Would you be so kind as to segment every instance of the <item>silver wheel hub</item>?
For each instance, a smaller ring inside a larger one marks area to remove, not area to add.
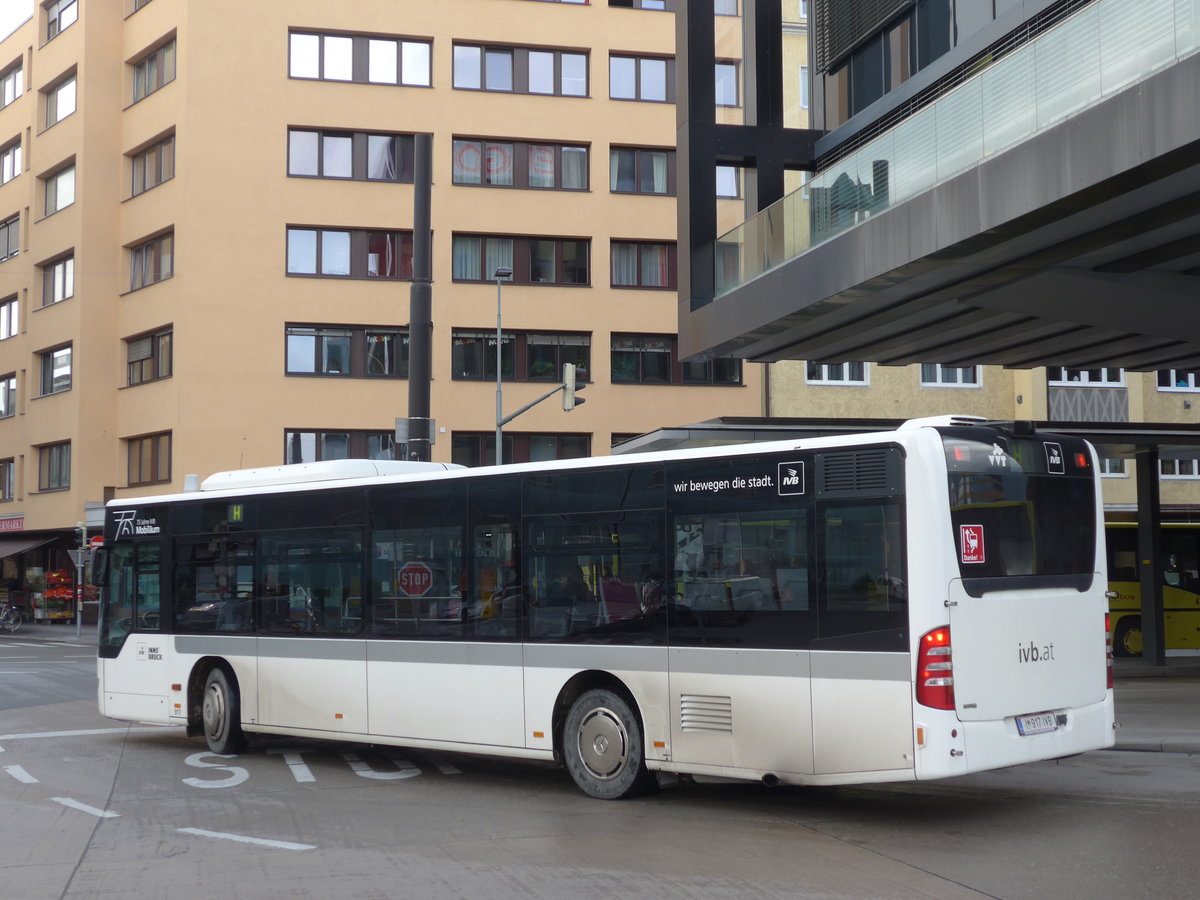
[[[610,780],[618,776],[624,769],[629,755],[628,735],[618,715],[605,707],[589,711],[580,724],[577,743],[580,758],[584,766],[593,777],[602,780]]]

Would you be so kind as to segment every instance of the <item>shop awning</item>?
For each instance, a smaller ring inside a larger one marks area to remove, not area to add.
[[[10,539],[0,539],[0,559],[7,558],[43,545],[52,541],[54,537],[38,537],[34,538]]]

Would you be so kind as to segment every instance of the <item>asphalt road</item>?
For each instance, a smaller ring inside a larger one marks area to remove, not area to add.
[[[288,739],[259,739],[239,757],[219,758],[177,729],[125,726],[95,712],[94,661],[86,648],[18,640],[0,640],[0,882],[0,896],[24,900],[126,897],[220,898],[560,898],[582,896],[634,898],[723,898],[1194,897],[1191,855],[1200,840],[1200,757],[1170,753],[1105,752],[937,783],[824,789],[769,788],[738,784],[679,784],[640,800],[608,803],[583,797],[562,770],[535,763]]]

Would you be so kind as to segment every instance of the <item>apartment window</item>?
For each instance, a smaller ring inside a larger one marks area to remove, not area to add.
[[[679,363],[677,353],[677,341],[674,335],[613,334],[611,340],[611,379],[613,383],[638,384],[708,384],[733,385],[741,383],[741,360],[718,360],[694,363]]]
[[[77,0],[53,0],[55,1],[45,5],[46,13],[46,41],[52,39],[77,20],[78,12]]]
[[[588,186],[588,147],[506,141],[456,139],[453,143],[453,180],[454,184],[573,190],[586,190]]]
[[[806,20],[809,18],[809,0],[799,0],[799,17]]]
[[[431,41],[395,37],[293,32],[289,38],[289,76],[293,78],[424,87],[430,85]]]
[[[289,227],[287,231],[287,274],[362,279],[412,279],[412,232],[354,229],[333,229]]]
[[[724,199],[735,199],[741,197],[741,168],[734,166],[718,166],[716,168],[716,197]]]
[[[5,184],[19,175],[22,167],[22,147],[19,137],[17,140],[0,150],[0,184]]]
[[[15,493],[16,489],[15,480],[15,460],[11,458],[0,460],[0,501],[10,501],[15,499]]]
[[[170,135],[147,148],[131,155],[131,195],[136,196],[158,185],[174,176],[175,168],[175,136]]]
[[[176,75],[176,43],[174,39],[152,51],[140,60],[133,64],[133,102],[137,102],[174,80]]]
[[[826,364],[807,362],[806,379],[807,384],[864,386],[868,384],[868,371],[867,364],[863,362],[848,362],[833,364]]]
[[[71,75],[45,91],[45,127],[49,128],[76,111],[77,98],[76,85],[76,77]]]
[[[1200,479],[1200,459],[1190,458],[1192,459],[1159,459],[1159,466],[1160,476],[1165,479]]]
[[[1159,391],[1195,391],[1200,390],[1200,370],[1174,369],[1157,370],[1157,386]]]
[[[127,371],[127,384],[131,386],[168,378],[173,374],[173,328],[166,328],[148,334],[126,339]]]
[[[74,268],[74,258],[72,254],[42,265],[42,307],[49,306],[73,296]]]
[[[513,271],[511,282],[521,284],[589,285],[589,240],[536,237],[496,237],[476,235],[453,235],[453,279],[460,281],[492,281],[497,267],[510,267]]]
[[[407,328],[380,326],[287,325],[285,329],[285,370],[287,375],[312,375],[367,378],[407,378],[409,362],[409,337]]]
[[[0,418],[7,418],[16,414],[16,373],[10,373],[0,378]]]
[[[504,380],[553,382],[561,380],[563,363],[573,363],[577,369],[577,380],[590,381],[590,335],[576,333],[523,332],[503,331],[501,341],[501,373]],[[496,334],[494,330],[477,330],[455,329],[452,336],[452,373],[455,380],[495,381],[496,376]]]
[[[675,151],[671,150],[615,146],[610,148],[610,190],[614,192],[675,195]]]
[[[19,251],[19,213],[0,222],[0,262],[10,259],[18,255]]]
[[[591,436],[587,434],[544,434],[507,432],[502,435],[504,462],[511,463],[585,458],[590,455]],[[452,436],[452,463],[472,467],[495,464],[495,432],[455,432]]]
[[[920,382],[922,387],[979,387],[981,383],[979,367],[975,366],[960,367],[944,366],[940,364],[920,364]]]
[[[38,447],[39,467],[39,474],[38,491],[64,490],[70,488],[71,444],[69,441]]]
[[[668,58],[611,55],[610,60],[610,98],[651,102],[674,102],[674,59]]]
[[[48,216],[73,204],[75,200],[75,167],[73,164],[44,177],[44,214]]]
[[[294,177],[311,177],[370,181],[413,182],[414,136],[409,134],[350,132],[303,129],[289,129],[288,174]]]
[[[1124,386],[1124,369],[1112,367],[1085,369],[1076,369],[1061,367],[1048,367],[1047,372],[1049,384],[1059,386],[1084,386],[1117,387]]]
[[[802,109],[809,109],[811,101],[811,84],[808,66],[800,66],[799,88],[800,104]]]
[[[19,304],[18,299],[15,295],[0,301],[0,340],[8,339],[18,334],[20,325],[19,318]]]
[[[714,11],[716,15],[729,16],[738,16],[738,0],[715,0],[714,5]]]
[[[286,430],[285,435],[285,463],[290,464],[342,459],[358,459],[389,460],[394,459],[394,431],[380,432],[336,430],[332,431],[316,430]]]
[[[583,97],[588,95],[587,67],[588,54],[560,50],[457,44],[453,47],[454,87],[460,89]]]
[[[167,482],[171,480],[171,452],[172,436],[171,432],[155,434],[126,439],[128,455],[128,486],[146,485]]]
[[[613,287],[674,289],[676,285],[676,252],[674,243],[650,242],[613,241],[611,245],[611,274]]]
[[[135,290],[165,280],[173,275],[173,233],[167,233],[130,248],[131,266],[130,290]]]
[[[24,88],[22,63],[19,61],[0,73],[0,108],[4,108],[22,95]]]
[[[738,67],[736,63],[730,62],[720,62],[715,64],[715,102],[717,106],[735,107],[739,105],[738,78]]]
[[[608,6],[613,7],[649,10],[672,11],[675,9],[676,0],[609,0]]]
[[[1100,472],[1103,477],[1124,477],[1127,475],[1126,468],[1126,460],[1119,458],[1112,458],[1100,457]]]
[[[66,391],[71,388],[72,376],[72,346],[67,346],[45,351],[39,354],[39,360],[41,380],[41,395],[45,396]]]

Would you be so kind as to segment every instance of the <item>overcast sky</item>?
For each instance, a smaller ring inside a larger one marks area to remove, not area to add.
[[[25,21],[32,14],[34,0],[0,0],[0,39],[7,37],[17,26]]]

